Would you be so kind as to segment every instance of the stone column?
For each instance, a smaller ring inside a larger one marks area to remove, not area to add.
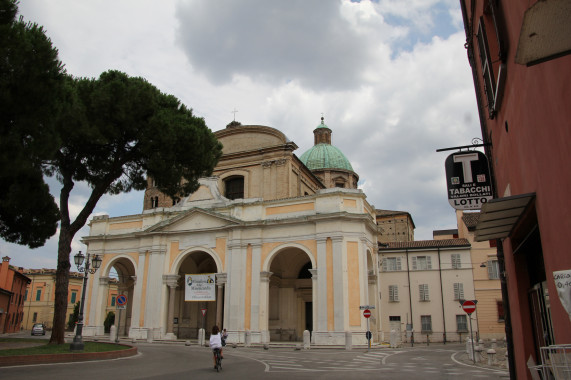
[[[261,333],[261,337],[262,343],[269,343],[270,339],[269,330],[269,288],[270,278],[273,273],[271,272],[260,272],[260,313],[259,326]]]
[[[317,269],[308,269],[312,276],[312,327],[313,331],[318,330],[317,325],[317,319],[318,321],[317,315],[318,309],[316,301],[318,297],[317,287],[318,273]],[[312,341],[311,343],[315,344],[315,334],[311,333],[311,337]]]
[[[315,305],[314,314],[314,319],[316,323],[314,326],[314,331],[325,332],[327,331],[327,320],[328,316],[327,303],[327,269],[326,246],[327,239],[323,238],[317,240],[317,268],[316,268],[318,276],[314,276],[316,285],[314,292],[316,296],[313,301]]]
[[[216,324],[221,330],[223,325],[222,316],[224,287],[226,286],[227,277],[226,273],[217,273],[216,276],[217,291],[216,302]]]
[[[167,314],[167,329],[165,339],[168,340],[176,340],[176,336],[174,334],[174,316],[175,300],[175,296],[176,290],[178,286],[179,275],[163,275],[163,282],[168,286],[169,290],[169,300]]]
[[[334,287],[333,291],[334,305],[334,330],[337,332],[343,332],[345,329],[345,309],[347,306],[344,297],[344,288],[346,285],[346,280],[343,271],[343,236],[332,237],[333,249],[333,269]]]

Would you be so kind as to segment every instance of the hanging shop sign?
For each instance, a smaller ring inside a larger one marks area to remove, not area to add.
[[[185,274],[185,301],[216,301],[215,292],[215,273],[209,274]]]
[[[478,151],[471,151],[469,152],[460,152],[454,153],[448,156],[445,162],[445,166],[447,182],[448,197],[450,205],[455,209],[460,210],[469,210],[480,209],[482,205],[493,198],[491,182],[487,158],[484,154]]]

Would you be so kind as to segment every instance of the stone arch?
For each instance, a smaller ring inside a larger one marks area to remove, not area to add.
[[[120,254],[113,257],[100,269],[98,299],[98,306],[99,314],[97,318],[99,322],[98,331],[105,334],[104,322],[108,314],[112,311],[115,315],[115,324],[116,331],[119,336],[129,336],[129,332],[131,325],[133,314],[133,308],[135,297],[135,286],[137,278],[137,269],[138,265],[136,261],[132,256],[125,254]],[[124,310],[117,310],[116,300],[118,295],[125,295],[128,301]],[[114,268],[117,275],[116,279],[111,272]]]
[[[168,299],[167,336],[171,339],[196,339],[200,328],[205,328],[207,333],[214,324],[222,326],[221,320],[223,305],[223,290],[219,281],[219,275],[222,274],[223,266],[220,258],[212,249],[197,246],[186,249],[176,257],[164,282],[168,287]],[[209,274],[211,273],[218,274],[216,278],[215,301],[185,301],[185,274]],[[202,309],[206,309],[206,314],[202,316]]]
[[[312,331],[314,324],[314,284],[313,271],[316,267],[315,259],[312,253],[306,246],[296,243],[286,243],[275,248],[267,255],[262,267],[262,271],[271,274],[266,284],[268,297],[266,314],[269,338],[272,341],[299,341],[303,339],[303,331],[307,330]]]

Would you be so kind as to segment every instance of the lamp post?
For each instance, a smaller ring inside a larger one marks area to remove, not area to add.
[[[70,346],[70,351],[79,351],[84,349],[84,344],[82,339],[83,321],[83,314],[87,281],[88,281],[88,273],[94,274],[100,267],[103,259],[94,254],[90,263],[90,254],[88,253],[85,261],[85,265],[82,267],[85,257],[79,250],[79,254],[74,255],[74,261],[79,271],[84,273],[82,294],[80,303],[78,320],[76,330],[76,334]]]

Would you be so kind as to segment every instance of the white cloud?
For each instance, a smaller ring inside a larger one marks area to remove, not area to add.
[[[435,149],[467,144],[480,133],[470,69],[463,46],[465,38],[457,0],[365,1],[287,1],[246,0],[238,2],[225,0],[165,2],[159,5],[150,1],[120,1],[80,2],[57,0],[27,0],[19,5],[26,20],[36,21],[45,27],[72,75],[93,77],[108,69],[119,69],[131,75],[144,77],[164,92],[175,95],[204,119],[212,130],[223,129],[233,118],[232,109],[237,108],[236,119],[244,124],[268,125],[281,130],[300,147],[295,153],[299,156],[313,145],[313,130],[320,122],[321,113],[325,113],[325,122],[333,131],[333,142],[348,158],[360,177],[360,184],[369,202],[378,208],[409,211],[417,227],[415,234],[418,239],[432,239],[432,229],[455,228],[455,215],[446,198],[444,163],[447,153],[437,153]],[[117,216],[137,213],[142,210],[142,192],[103,197],[94,212]],[[39,267],[51,261],[54,268],[58,239],[52,238],[45,247],[34,251],[2,243],[0,249],[15,252],[22,266]],[[74,216],[88,195],[86,186],[76,186],[72,200],[72,209]],[[74,251],[86,249],[78,240],[89,232],[85,226],[77,235],[72,246]]]

